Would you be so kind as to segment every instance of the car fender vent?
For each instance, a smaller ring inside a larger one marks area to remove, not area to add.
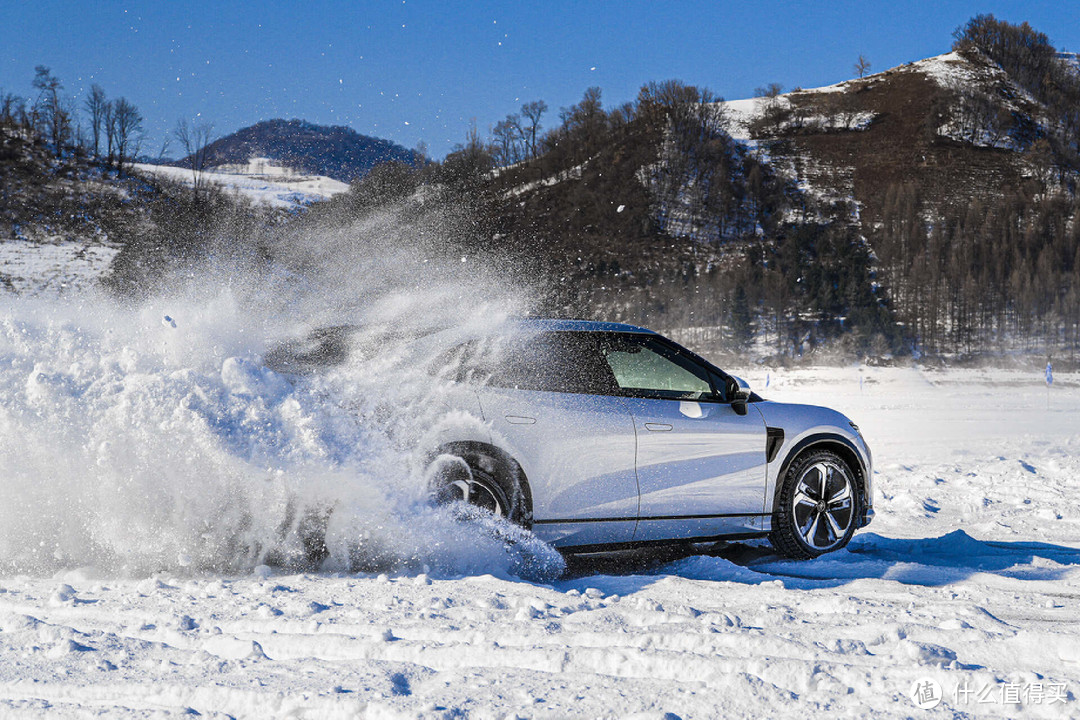
[[[773,462],[779,450],[783,443],[785,435],[783,428],[767,427],[766,456],[767,463]]]

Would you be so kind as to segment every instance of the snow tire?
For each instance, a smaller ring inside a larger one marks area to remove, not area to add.
[[[863,502],[861,484],[847,462],[832,450],[809,450],[797,457],[791,464],[781,480],[773,515],[773,525],[769,540],[779,554],[796,559],[811,559],[846,546],[859,524]]]

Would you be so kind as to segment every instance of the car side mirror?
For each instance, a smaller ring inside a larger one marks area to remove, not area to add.
[[[752,394],[749,384],[744,380],[732,375],[727,388],[727,395],[730,400],[732,408],[737,415],[744,416],[748,413],[748,403]]]

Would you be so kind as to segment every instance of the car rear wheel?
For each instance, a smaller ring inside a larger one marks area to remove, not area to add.
[[[468,447],[452,447],[445,450],[432,461],[431,483],[436,504],[463,502],[524,527],[531,525],[531,511],[516,464],[501,457]]]
[[[788,557],[806,559],[817,557],[824,553],[840,549],[848,543],[858,525],[861,492],[856,476],[845,460],[831,450],[815,450],[798,457],[790,466],[782,481],[776,505],[770,541],[778,552]]]

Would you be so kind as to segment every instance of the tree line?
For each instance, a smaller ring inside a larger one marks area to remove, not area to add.
[[[57,159],[68,153],[90,156],[119,171],[141,152],[143,140],[143,117],[137,107],[124,97],[109,99],[104,89],[98,84],[93,84],[81,107],[73,97],[63,94],[64,84],[47,66],[38,65],[32,83],[36,95],[30,99],[0,89],[0,124],[17,131],[31,141],[46,143]],[[86,113],[85,123],[80,115],[80,109]]]
[[[486,212],[495,218],[515,215],[518,196],[511,192],[515,183],[538,179],[554,184],[536,213],[553,219],[551,226],[524,217],[525,234],[512,241],[522,248],[554,248],[532,265],[529,274],[547,274],[554,293],[548,310],[637,322],[693,335],[687,339],[700,345],[743,352],[756,340],[766,342],[777,355],[798,355],[844,336],[853,351],[886,352],[900,348],[903,342],[870,246],[851,220],[854,211],[849,203],[823,203],[806,194],[764,156],[728,134],[723,99],[708,89],[671,80],[645,83],[634,100],[607,110],[600,87],[587,88],[578,102],[559,110],[557,123],[539,134],[536,157],[506,156],[503,136],[495,131],[486,141],[473,125],[466,140],[447,156],[436,174],[444,180],[466,182],[495,196]],[[641,220],[647,227],[645,245],[629,239],[624,215],[604,211],[608,194],[625,198],[644,185],[648,201]],[[565,220],[588,215],[580,243]],[[568,244],[582,257],[557,257]],[[762,91],[778,97],[779,87]]]
[[[991,13],[976,16],[955,31],[953,49],[960,52],[978,51],[998,65],[1020,86],[1046,107],[1048,116],[1053,119],[1051,127],[1040,127],[1014,115],[1011,119],[1017,123],[1015,130],[1022,133],[1022,150],[1032,150],[1036,160],[1044,164],[1049,163],[1062,178],[1066,173],[1080,171],[1080,70],[1061,61],[1055,48],[1044,33],[1037,31],[1026,22],[1016,25],[997,19]],[[1010,118],[997,117],[998,125],[1009,125]]]
[[[965,208],[932,209],[921,197],[917,187],[903,183],[889,188],[881,227],[872,236],[897,314],[912,336],[915,348],[926,353],[956,352],[975,353],[990,348],[1030,350],[1080,347],[1080,201],[1065,193],[1018,192],[992,201],[976,200]]]
[[[552,113],[544,100],[529,101],[482,133],[475,124],[443,160],[417,164],[389,163],[376,167],[347,193],[312,208],[300,223],[348,222],[391,203],[404,203],[423,186],[436,187],[458,218],[472,212],[468,242],[477,253],[516,252],[519,274],[543,278],[551,292],[550,311],[622,319],[692,335],[696,343],[741,351],[763,341],[779,356],[799,355],[824,344],[838,344],[854,353],[973,353],[1015,342],[1022,349],[1080,346],[1080,203],[1077,199],[1080,74],[1067,74],[1044,34],[979,15],[957,31],[955,49],[990,57],[1047,109],[1056,122],[1046,125],[1004,108],[991,93],[958,85],[945,93],[942,112],[966,142],[1014,148],[1032,173],[1004,194],[954,206],[943,205],[912,181],[892,183],[874,216],[864,218],[852,201],[820,199],[803,191],[760,150],[731,138],[721,98],[711,91],[674,80],[645,83],[632,101],[607,108],[600,87],[586,88],[579,101]],[[34,134],[58,153],[73,149],[122,165],[132,146],[108,130],[118,102],[92,92],[84,102],[85,122],[47,68],[39,68],[33,102],[0,94],[0,121]],[[764,131],[779,152],[787,134],[800,132],[799,108],[782,101],[779,85],[762,87]],[[191,159],[197,187],[211,127],[178,124],[175,134]],[[849,131],[860,114],[849,93],[826,97],[825,116],[839,118],[823,132]],[[522,186],[543,190],[542,205],[524,209]],[[642,206],[615,211],[616,198],[644,195]],[[856,71],[864,75],[870,64],[861,56]],[[507,217],[521,220],[506,233]]]
[[[954,86],[946,104],[963,139],[991,144],[1008,137],[1026,167],[1018,182],[1000,195],[976,199],[965,205],[941,205],[912,182],[893,183],[886,192],[879,222],[869,233],[895,311],[915,351],[929,353],[979,353],[991,349],[1030,351],[1080,350],[1080,197],[1077,192],[1080,91],[1080,72],[1062,62],[1046,36],[1025,24],[1015,25],[981,14],[956,30],[954,51],[980,54],[993,61],[1046,108],[1047,122],[1007,109],[983,90]]]
[[[99,84],[93,83],[81,104],[65,93],[62,81],[46,65],[37,65],[32,83],[35,95],[29,99],[0,89],[0,125],[19,133],[29,141],[44,143],[57,159],[69,153],[91,158],[122,173],[127,165],[143,154],[145,139],[142,114],[136,105],[123,96],[111,99]],[[180,119],[171,135],[164,140],[157,157],[162,159],[168,150],[170,139],[176,139],[190,162],[196,192],[203,188],[203,174],[207,148],[213,140],[213,124],[204,122],[195,123]]]

